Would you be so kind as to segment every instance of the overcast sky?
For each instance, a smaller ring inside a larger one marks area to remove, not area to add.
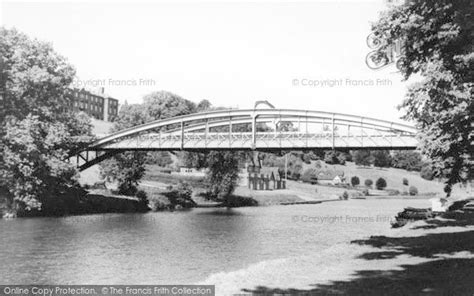
[[[110,2],[4,2],[2,4],[2,24],[9,28],[14,27],[33,37],[52,43],[56,51],[66,57],[76,67],[78,76],[77,85],[104,86],[107,93],[123,102],[138,103],[146,93],[157,90],[167,90],[194,101],[208,98],[214,105],[244,108],[252,108],[256,100],[268,100],[277,107],[340,112],[398,121],[402,114],[395,107],[403,101],[406,85],[393,66],[377,71],[367,69],[365,57],[369,51],[366,42],[371,23],[385,7],[384,1],[280,2],[263,1],[257,2],[176,2],[122,2],[118,4]]]

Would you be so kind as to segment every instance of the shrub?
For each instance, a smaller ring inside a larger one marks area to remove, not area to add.
[[[354,161],[356,165],[369,166],[372,164],[373,160],[373,159],[371,156],[370,151],[364,150],[358,150],[353,152],[352,158]]]
[[[414,186],[410,186],[409,189],[409,195],[413,196],[418,195],[418,189]]]
[[[402,185],[408,186],[409,184],[409,182],[407,178],[403,178],[402,183],[404,184]]]
[[[335,151],[331,150],[325,152],[324,161],[328,164],[337,164],[339,163],[339,159],[337,157],[337,153]]]
[[[385,179],[383,178],[378,178],[376,181],[376,188],[379,190],[383,190],[387,185],[387,183]]]
[[[141,201],[147,201],[147,195],[145,191],[141,190],[139,190],[138,192],[137,190],[136,197]]]
[[[176,190],[178,199],[179,198],[188,199],[190,199],[192,195],[192,186],[187,182],[186,182],[183,181],[179,183]]]
[[[428,164],[426,164],[421,168],[420,175],[423,179],[430,180],[430,181],[434,179],[434,173],[430,165]]]
[[[381,150],[379,151],[372,151],[371,154],[373,161],[374,166],[379,167],[390,167],[392,161],[389,153],[390,152]]]
[[[337,157],[338,163],[341,165],[345,165],[346,161],[346,158],[344,154],[342,153],[340,153]]]
[[[171,204],[175,206],[179,205],[184,208],[190,208],[195,206],[196,204],[192,199],[192,188],[190,184],[186,182],[180,182],[176,188],[176,189],[171,191],[167,193],[165,193],[165,195],[169,200]]]
[[[369,196],[369,191],[366,187],[364,190],[363,188],[362,194],[365,196]]]
[[[254,206],[258,206],[258,201],[250,197],[246,197],[231,195],[226,200],[223,204],[227,207],[243,207]]]
[[[351,185],[354,187],[360,184],[360,180],[357,176],[353,176],[351,179]]]
[[[138,190],[136,186],[134,184],[127,182],[123,182],[125,183],[121,183],[118,187],[118,194],[123,195],[130,196],[134,196],[136,195]]]
[[[344,191],[342,195],[341,194],[340,199],[344,200],[348,200],[349,196],[348,192],[346,191]]]
[[[371,179],[366,179],[364,183],[366,187],[370,188],[372,186],[373,182]]]
[[[309,154],[302,154],[302,161],[307,164],[311,164],[311,158]]]
[[[169,209],[170,207],[170,203],[167,201],[165,201],[166,199],[167,198],[160,195],[152,195],[152,196],[148,198],[148,205],[151,210],[157,212],[155,211],[160,211]]]

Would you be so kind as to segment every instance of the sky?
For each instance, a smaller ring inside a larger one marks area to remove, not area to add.
[[[1,24],[9,28],[14,27],[32,37],[52,43],[55,50],[67,58],[77,71],[75,86],[90,88],[102,86],[108,94],[124,103],[140,103],[143,96],[153,91],[166,90],[196,102],[206,99],[216,106],[239,108],[253,108],[256,100],[267,100],[278,108],[313,110],[345,113],[401,122],[402,112],[395,107],[403,101],[407,85],[393,65],[374,72],[365,65],[365,58],[370,50],[365,43],[371,24],[386,7],[385,1],[305,1],[301,2],[279,1],[228,1],[149,1],[141,2],[133,1],[47,2],[1,1]]]

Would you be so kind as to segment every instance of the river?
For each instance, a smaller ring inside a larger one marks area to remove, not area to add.
[[[351,248],[349,241],[373,235],[391,233],[389,219],[405,206],[429,207],[428,200],[360,200],[338,201],[312,205],[274,206],[231,209],[196,209],[185,211],[138,214],[111,214],[76,216],[56,218],[30,218],[7,220],[0,220],[0,274],[1,284],[177,284],[204,283],[216,284],[219,292],[219,285],[226,285],[230,291],[259,284],[275,285],[281,282],[280,278],[303,280],[317,272],[316,266],[331,268],[346,250]]]

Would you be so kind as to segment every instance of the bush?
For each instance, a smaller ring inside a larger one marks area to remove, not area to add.
[[[147,200],[147,195],[145,191],[141,190],[139,190],[138,192],[137,190],[136,197],[141,201],[142,201],[146,202]]]
[[[346,161],[346,158],[344,154],[342,153],[340,153],[337,157],[338,163],[341,165],[345,165]]]
[[[384,190],[382,189],[386,188],[387,184],[386,180],[383,178],[378,178],[376,181],[376,188],[379,190]]]
[[[176,189],[169,192],[164,195],[168,197],[168,198],[172,205],[177,206],[175,205],[179,205],[183,208],[190,208],[195,206],[196,204],[192,199],[192,188],[190,184],[186,182],[180,182],[176,188]]]
[[[365,196],[369,196],[369,191],[366,187],[364,190],[363,188],[362,194]]]
[[[170,209],[170,203],[167,201],[165,201],[166,199],[167,198],[160,195],[154,196],[156,195],[152,195],[152,196],[148,198],[148,205],[151,210],[156,212],[157,211],[161,211],[165,210]]]
[[[408,186],[409,184],[409,182],[407,178],[403,178],[402,183],[404,184],[402,185]]]
[[[357,176],[353,176],[351,179],[351,185],[354,187],[360,184],[360,180]]]
[[[364,183],[366,187],[371,188],[372,184],[373,186],[373,181],[370,179],[366,179]]]
[[[418,189],[414,186],[410,186],[409,189],[409,195],[413,196],[418,195]]]
[[[258,206],[258,201],[250,197],[246,197],[231,195],[226,200],[223,204],[227,207],[243,207],[254,206]]]
[[[339,160],[335,151],[331,150],[325,152],[324,161],[328,164],[339,164]]]
[[[118,186],[118,194],[128,196],[134,196],[136,195],[138,190],[136,186],[130,183],[126,182],[122,183]]]
[[[342,195],[340,197],[341,200],[348,200],[349,196],[348,192],[346,191],[344,191]]]
[[[356,165],[369,166],[372,164],[373,160],[373,159],[371,156],[370,151],[364,150],[358,150],[353,152],[352,158],[354,161]]]
[[[191,198],[192,194],[192,186],[187,182],[182,181],[182,182],[179,183],[176,190],[178,198],[189,199]]]
[[[311,164],[311,158],[309,154],[302,154],[302,161],[307,164]]]
[[[420,175],[423,179],[430,180],[430,181],[434,179],[434,172],[429,164],[426,164],[421,168]]]
[[[388,151],[381,150],[379,151],[372,151],[371,154],[373,161],[374,166],[379,167],[390,167],[392,160],[390,155]]]

